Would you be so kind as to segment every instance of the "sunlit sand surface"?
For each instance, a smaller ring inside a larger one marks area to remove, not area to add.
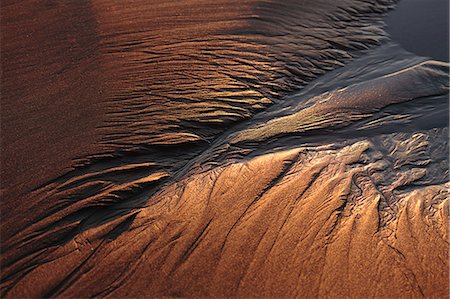
[[[6,298],[88,297],[143,298],[165,297],[314,298],[448,298],[448,117],[449,63],[407,52],[384,32],[383,19],[396,2],[388,0],[242,1],[134,1],[130,3],[96,0],[85,2],[52,2],[36,1],[2,1],[1,215],[1,295]]]

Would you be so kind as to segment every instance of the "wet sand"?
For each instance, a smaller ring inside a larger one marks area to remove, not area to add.
[[[1,98],[1,200],[3,218],[9,218],[18,212],[17,207],[28,205],[23,200],[29,191],[71,170],[75,158],[82,157],[98,149],[99,135],[95,130],[101,123],[105,111],[100,104],[105,100],[106,81],[100,65],[98,49],[98,38],[95,31],[95,21],[87,6],[83,3],[47,4],[43,1],[29,1],[18,3],[10,1],[2,1],[1,16],[1,60],[2,70],[1,83],[2,87]]]
[[[2,114],[1,295],[8,298],[163,297],[242,297],[328,298],[445,297],[448,293],[448,64],[409,53],[386,37],[383,20],[396,1],[244,1],[222,0],[211,5],[211,1],[193,0],[163,2],[138,0],[131,4],[100,0],[86,2],[52,3],[37,0],[22,2],[2,2]]]
[[[449,2],[446,0],[401,0],[396,9],[389,14],[386,20],[387,27],[387,31],[391,36],[393,40],[398,42],[407,50],[421,56],[425,56],[444,61],[449,61]]]

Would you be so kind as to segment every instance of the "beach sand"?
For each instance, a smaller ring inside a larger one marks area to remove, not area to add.
[[[1,150],[1,293],[4,298],[95,297],[134,298],[164,297],[377,298],[440,298],[448,296],[448,63],[403,48],[387,36],[383,21],[396,2],[388,0],[244,1],[231,0],[133,1],[129,3],[104,0],[58,2],[31,0],[19,2],[2,1],[1,14]]]

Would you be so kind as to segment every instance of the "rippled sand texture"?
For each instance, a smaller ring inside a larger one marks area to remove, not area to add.
[[[131,3],[95,0],[87,2],[49,3],[41,1],[2,2],[2,204],[1,292],[3,297],[129,297],[312,297],[331,298],[448,297],[448,64],[412,55],[388,40],[382,29],[382,18],[395,1],[215,1],[135,1]]]

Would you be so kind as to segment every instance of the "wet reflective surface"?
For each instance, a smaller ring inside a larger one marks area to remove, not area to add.
[[[407,50],[421,56],[425,56],[444,61],[449,61],[449,1],[445,0],[401,0],[395,10],[390,12],[386,20],[387,26],[387,31],[391,36],[393,40],[398,42]]]
[[[30,0],[21,2],[2,1],[2,109],[1,297],[20,298],[62,297],[67,298],[103,297],[126,298],[173,297],[357,298],[444,297],[448,295],[448,72],[449,64],[439,60],[446,19],[438,5],[418,19],[410,16],[421,10],[421,5],[402,7],[388,15],[393,41],[385,34],[383,21],[397,1],[315,0],[300,1],[207,0],[158,1],[138,0],[129,3],[101,0],[72,3]],[[417,46],[429,44],[432,36],[439,47],[426,47],[424,55]],[[401,22],[415,20],[411,26]]]

